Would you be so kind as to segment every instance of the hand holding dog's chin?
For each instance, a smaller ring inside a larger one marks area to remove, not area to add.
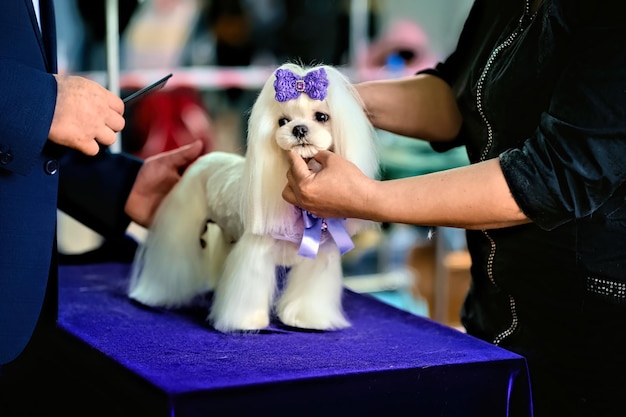
[[[318,168],[314,172],[301,157],[294,152],[289,153],[291,164],[287,174],[287,184],[282,193],[283,198],[290,203],[323,218],[358,218],[363,217],[362,208],[366,207],[365,203],[367,184],[373,181],[362,173],[354,164],[329,151],[320,151],[313,157],[317,162]]]

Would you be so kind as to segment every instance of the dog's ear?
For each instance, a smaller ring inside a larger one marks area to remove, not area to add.
[[[279,118],[283,116],[280,104],[275,99],[274,81],[276,76],[272,74],[266,82],[260,92],[252,108],[248,122],[247,143],[241,213],[243,214],[244,228],[252,233],[263,234],[271,233],[284,227],[282,223],[294,209],[282,197],[282,191],[286,183],[286,174],[288,167],[288,160],[283,150],[279,148],[275,138]]]
[[[379,175],[379,162],[376,144],[376,135],[375,130],[368,118],[362,101],[356,90],[347,77],[334,67],[330,66],[324,66],[329,82],[327,101],[330,110],[332,121],[332,132],[335,152],[358,166],[367,176],[374,178]]]

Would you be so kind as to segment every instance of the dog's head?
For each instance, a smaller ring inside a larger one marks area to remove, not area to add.
[[[333,120],[331,120],[330,107],[326,100],[328,93],[329,80],[325,68],[320,68],[310,71],[303,76],[287,68],[280,68],[275,73],[274,88],[275,92],[275,100],[280,103],[281,115],[277,120],[276,143],[283,150],[296,152],[302,157],[307,160],[316,154],[318,150],[332,150],[333,142],[332,128]]]
[[[378,174],[378,162],[374,137],[374,130],[366,114],[361,101],[349,80],[336,68],[328,66],[305,67],[286,63],[276,70],[263,87],[252,109],[249,120],[246,159],[246,180],[243,212],[245,227],[255,233],[275,233],[289,225],[284,220],[293,214],[293,208],[283,200],[281,195],[286,182],[288,163],[287,153],[293,151],[309,161],[319,150],[331,150],[357,165],[367,176],[374,177]],[[308,166],[313,167],[314,160]]]

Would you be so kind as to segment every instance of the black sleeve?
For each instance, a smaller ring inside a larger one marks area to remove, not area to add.
[[[543,115],[535,134],[525,142],[522,148],[509,150],[500,155],[501,166],[512,193],[523,212],[541,227],[551,229],[570,220],[588,216],[606,205],[607,201],[618,198],[626,183],[626,49],[622,40],[626,38],[626,24],[620,14],[607,12],[578,30],[574,39],[575,50],[560,77],[553,92],[548,110]]]
[[[138,172],[142,165],[142,161],[128,154],[114,154],[103,148],[98,155],[94,157],[86,156],[76,151],[67,152],[60,160],[60,175],[58,208],[67,214],[106,238],[114,237],[123,235],[130,222],[130,218],[124,213],[124,206]]]

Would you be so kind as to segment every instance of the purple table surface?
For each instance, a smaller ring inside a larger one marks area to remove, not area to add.
[[[229,410],[230,415],[244,415],[250,410],[293,414],[295,406],[299,406],[298,415],[333,414],[332,410],[343,415],[378,415],[396,410],[414,409],[418,415],[465,416],[532,416],[529,384],[525,359],[517,355],[425,318],[402,311],[368,296],[344,290],[344,307],[352,327],[337,331],[306,331],[285,327],[274,320],[269,328],[257,333],[222,334],[211,328],[206,321],[210,297],[196,307],[172,311],[141,306],[126,297],[129,265],[120,263],[60,266],[58,326],[84,349],[99,352],[99,360],[119,371],[114,378],[128,378],[150,387],[152,394],[164,404],[163,415],[208,415],[208,411]]]

